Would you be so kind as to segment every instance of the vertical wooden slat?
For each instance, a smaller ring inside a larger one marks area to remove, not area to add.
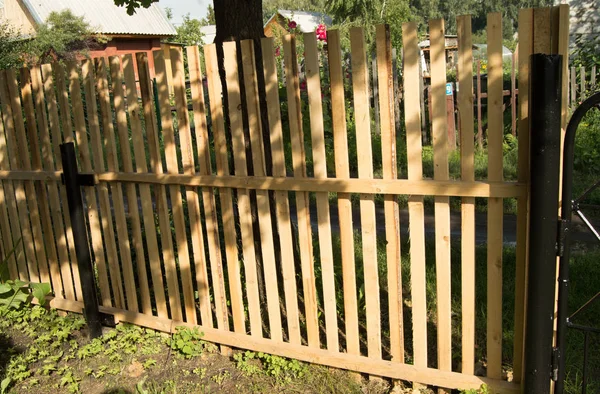
[[[511,100],[510,104],[511,108],[511,132],[513,136],[516,136],[516,127],[517,118],[516,116],[517,112],[516,89],[516,75],[518,60],[518,47],[517,50],[512,54],[511,59],[511,88],[510,92],[511,94]]]
[[[481,60],[477,60],[477,95],[476,93],[477,98],[477,121],[478,125],[477,138],[477,143],[480,150],[483,149],[483,135],[482,112],[482,108],[481,97],[482,93],[481,82]]]
[[[585,100],[586,96],[586,72],[585,68],[582,64],[580,67],[580,87],[581,97],[581,101]]]
[[[42,267],[46,262],[46,257],[43,245],[38,205],[33,181],[25,181],[21,183],[22,187],[16,187],[16,193],[17,203],[21,220],[21,225],[26,251],[30,280],[39,283]],[[17,79],[14,70],[8,70],[6,74],[11,107],[14,124],[14,128],[6,127],[8,141],[9,157],[12,157],[11,169],[30,170],[29,152],[23,116],[23,111]],[[30,108],[26,112],[28,119],[28,127],[35,127],[35,120],[31,126],[31,115],[34,109]],[[29,93],[23,92],[30,100],[30,89]],[[35,141],[33,146],[38,147]]]
[[[168,312],[159,250],[155,222],[153,201],[150,186],[146,184],[138,184],[139,189],[144,229],[146,240],[154,297],[156,303],[157,315],[162,318],[168,318]],[[123,75],[125,83],[125,91],[127,99],[127,108],[131,130],[131,139],[133,147],[136,169],[137,173],[144,173],[148,172],[147,160],[145,149],[144,137],[142,131],[141,117],[143,109],[140,109],[137,91],[135,74],[133,64],[133,57],[130,55],[125,55],[122,60]],[[167,248],[166,243],[162,248]],[[116,84],[119,81],[114,80]]]
[[[237,189],[237,203],[239,212],[240,228],[245,275],[246,291],[251,332],[253,336],[262,336],[260,304],[258,285],[256,251],[255,251],[249,191],[245,189]],[[237,59],[236,42],[226,42],[223,46],[225,70],[227,82],[227,90],[233,154],[235,175],[240,176],[248,176],[245,144],[243,132],[242,109]]]
[[[236,333],[246,333],[243,299],[242,301],[242,288],[240,276],[240,263],[238,257],[238,253],[235,226],[233,213],[232,190],[227,188],[219,189],[225,248],[225,253],[230,289],[230,297],[234,329]],[[217,58],[216,47],[213,43],[204,47],[208,88],[216,162],[216,171],[218,176],[230,175],[225,132],[221,83]]]
[[[570,70],[570,88],[571,106],[575,106],[577,102],[577,86],[576,75],[576,71],[574,66],[572,66]]]
[[[210,304],[210,299],[207,268],[205,259],[204,240],[198,196],[198,189],[189,187],[185,189],[188,212],[193,258],[202,324],[212,323],[212,314]],[[183,169],[184,174],[195,174],[195,167],[192,137],[190,127],[190,120],[186,98],[185,75],[183,60],[183,55],[181,47],[173,47],[171,51],[171,62],[173,74],[173,89],[175,96]]]
[[[449,197],[441,197],[435,196],[435,234],[436,268],[437,316],[438,369],[450,371],[452,367],[451,312],[451,278],[450,255],[450,214]],[[430,21],[429,26],[431,45],[431,75],[434,169],[434,180],[449,180],[448,147],[448,141],[445,91],[446,81],[445,43],[444,32],[444,21],[440,19]]]
[[[428,367],[427,344],[427,317],[426,286],[424,208],[423,196],[409,196],[408,202],[409,218],[410,246],[411,293],[412,303],[413,345],[413,357],[415,366]],[[423,176],[422,161],[421,119],[421,110],[416,100],[405,99],[404,101],[407,142],[408,174],[408,180],[422,180]],[[404,91],[405,97],[417,97],[419,86],[419,53],[416,22],[402,24],[404,55]]]
[[[366,308],[367,312],[367,329],[368,357],[381,359],[381,344],[380,303],[377,252],[375,209],[374,196],[362,194],[360,198],[361,227],[364,271]],[[369,83],[364,32],[362,28],[356,27],[350,30],[355,114],[356,118],[356,136],[358,151],[358,172],[359,178],[368,179],[373,179],[373,166],[369,100],[368,91]]]
[[[271,339],[282,342],[282,332],[281,315],[279,305],[279,292],[278,288],[271,214],[268,191],[263,190],[257,191],[256,195],[260,234],[264,274]],[[266,176],[265,158],[262,138],[263,134],[260,115],[259,93],[256,70],[256,62],[253,40],[243,40],[241,44],[243,64],[243,70],[251,145],[254,176]]]
[[[374,104],[375,132],[376,134],[380,134],[380,127],[379,90],[377,70],[377,61],[376,54],[373,53],[371,63],[372,83],[370,92],[371,92],[372,99]]]
[[[295,277],[294,253],[288,253],[294,248],[292,235],[288,191],[275,191],[277,227],[279,235],[281,255],[281,266],[283,281],[282,287],[284,292],[289,340],[293,344],[299,345],[301,341],[298,306],[297,287]],[[262,47],[268,117],[270,132],[271,155],[273,163],[273,177],[286,177],[283,136],[278,87],[278,82],[274,48],[272,38],[263,38]]]
[[[390,336],[390,344],[392,361],[404,362],[403,307],[401,263],[399,206],[395,195],[384,195],[387,272]],[[390,31],[388,25],[380,25],[376,26],[377,58],[378,69],[373,71],[378,73],[380,108],[380,127],[381,134],[383,179],[397,179],[396,144],[396,137],[394,103],[394,87],[392,63],[392,55]]]
[[[204,218],[207,231],[206,235],[208,246],[212,280],[212,287],[214,294],[217,325],[218,329],[229,329],[223,269],[214,195],[212,188],[202,188],[202,196],[205,214]],[[194,121],[199,162],[199,173],[203,175],[212,175],[212,170],[206,113],[199,49],[196,45],[187,48]],[[203,321],[203,325],[208,323],[212,327],[212,313],[207,322]]]
[[[171,317],[174,320],[182,321],[182,312],[179,287],[176,269],[175,256],[167,200],[166,187],[160,186],[155,187],[156,207],[161,237],[161,247],[163,255]],[[155,110],[155,103],[150,75],[147,52],[136,53],[136,59],[144,117],[144,121],[150,159],[151,172],[158,174],[163,173],[162,161],[159,144],[159,132]],[[164,71],[161,76],[165,77]],[[127,88],[132,89],[133,85]]]
[[[335,281],[332,242],[330,213],[328,192],[316,193],[319,247],[321,263],[323,290],[323,300],[325,315],[327,347],[330,351],[339,351]],[[310,113],[310,126],[313,155],[314,175],[315,179],[327,178],[326,155],[323,120],[323,110],[319,63],[317,47],[316,33],[304,33],[306,73],[309,109]]]
[[[533,48],[533,9],[524,9],[519,12],[518,24],[519,28],[519,52],[518,56],[519,78],[519,98],[518,149],[518,181],[527,184],[529,180],[529,139],[530,135],[529,122],[529,61]],[[513,364],[515,382],[522,382],[524,333],[524,322],[526,299],[526,271],[527,259],[529,202],[527,197],[517,199],[517,230],[515,286],[515,316]]]
[[[67,88],[67,77],[65,73],[65,69],[62,64],[55,63],[51,66],[56,78],[56,91],[59,114],[59,124],[63,127],[59,128],[51,128],[53,147],[56,165],[56,169],[60,171],[62,168],[62,162],[60,154],[60,145],[63,141],[68,142],[73,142],[74,138],[69,99],[69,94]],[[65,205],[62,210],[65,226],[66,235],[71,261],[71,270],[73,278],[76,300],[81,299],[82,292],[78,266],[76,257],[73,234],[71,227],[70,215]],[[66,190],[61,184],[59,187],[61,201],[67,201]],[[46,75],[52,70],[44,71],[44,80],[46,80]],[[61,129],[62,128],[63,133],[61,136]]]
[[[112,196],[112,208],[114,208],[114,214],[122,269],[123,273],[125,293],[127,301],[127,310],[138,311],[137,287],[135,282],[131,254],[131,248],[124,204],[123,188],[119,182],[109,185]],[[114,172],[119,171],[118,157],[116,152],[112,110],[108,85],[106,59],[102,57],[95,59],[96,71],[96,89],[98,96],[101,120],[102,135],[103,145],[105,150],[107,167],[109,171]],[[104,164],[100,170],[104,171]]]
[[[312,233],[309,206],[309,197],[307,192],[296,192],[296,199],[299,242],[305,310],[305,315],[309,347],[319,348],[319,332],[317,312],[316,287],[314,272]],[[303,132],[299,83],[299,71],[297,62],[295,37],[287,34],[283,39],[284,49],[285,74],[287,85],[287,93],[289,124],[292,149],[293,172],[295,178],[306,177],[306,157],[304,147],[304,136]]]
[[[96,196],[96,191],[94,187],[84,187],[83,190],[86,196],[86,200],[92,247],[97,268],[102,302],[103,306],[113,306],[112,302],[104,249],[97,201]],[[72,109],[74,121],[74,136],[77,143],[81,166],[81,170],[87,172],[93,171],[89,147],[89,143],[86,125],[79,73],[75,63],[69,62],[67,65],[67,72],[69,83],[69,95],[72,105]],[[66,110],[67,106],[62,106],[61,115],[64,119],[71,116]],[[73,137],[65,135],[65,141],[69,142],[68,138]],[[65,133],[69,130],[63,130]],[[112,283],[116,284],[116,280]]]
[[[115,234],[112,217],[112,208],[109,197],[108,185],[100,183],[92,190],[97,191],[101,213],[101,221],[107,255],[108,264],[115,303],[116,308],[125,308],[125,301],[123,291],[123,283],[120,270]],[[92,61],[88,59],[83,61],[82,66],[82,73],[89,131],[90,137],[90,146],[94,165],[93,172],[105,172],[104,154],[97,111],[97,104],[95,84],[94,69]],[[77,144],[84,147],[87,145]],[[83,130],[79,133],[83,135]]]
[[[354,355],[360,355],[356,282],[356,276],[354,246],[354,236],[352,218],[352,205],[350,194],[344,193],[338,193],[338,212],[340,233],[344,304],[345,329],[347,352]],[[350,178],[347,129],[346,122],[346,104],[344,94],[344,76],[342,66],[342,59],[339,30],[328,30],[328,54],[331,89],[331,99],[336,178],[345,180]]]
[[[475,243],[475,198],[462,198],[461,211],[461,292],[462,342],[462,373],[469,374],[474,374],[475,351]],[[473,132],[474,128],[473,109],[473,77],[472,66],[473,62],[472,47],[472,25],[470,16],[461,16],[457,18],[458,28],[458,82],[460,86],[458,94],[458,109],[461,121],[461,181],[474,181],[474,139]]]
[[[59,209],[60,203],[57,182],[46,182],[48,199],[44,198],[44,183],[36,184],[38,193],[43,199],[39,201],[42,214],[42,222],[44,233],[44,239],[47,252],[50,277],[55,296],[65,298],[60,269],[63,265],[68,266],[68,256],[66,242]],[[49,131],[49,119],[46,110],[41,71],[39,67],[32,67],[30,71],[36,116],[38,123],[38,131],[40,142],[40,150],[32,153],[32,157],[36,155],[40,170],[54,171],[54,166]],[[57,248],[57,244],[61,239],[65,242]]]
[[[125,183],[125,188],[127,199],[128,211],[127,213],[130,219],[133,244],[136,258],[137,274],[142,310],[144,314],[152,315],[152,308],[146,263],[141,226],[141,220],[139,212],[139,204],[135,184],[131,183]],[[121,71],[121,59],[117,55],[109,58],[110,73],[111,77],[117,129],[117,135],[120,147],[121,160],[123,167],[123,171],[127,173],[134,173],[129,136],[129,132],[125,107],[125,97],[124,82],[123,75]],[[112,146],[114,164],[108,164],[118,169],[118,163],[116,163],[116,149]],[[104,67],[102,59],[98,65]],[[108,91],[104,90],[104,95],[108,95]],[[104,138],[110,138],[114,136],[109,135]],[[104,74],[100,76],[104,79]],[[105,101],[108,96],[104,96]]]
[[[595,92],[596,86],[596,64],[592,65],[590,73],[590,87],[592,92]]]
[[[487,275],[487,371],[488,377],[498,379],[502,378],[502,282],[503,224],[503,198],[489,198],[488,202]],[[503,131],[503,89],[502,82],[503,78],[502,63],[502,21],[500,13],[488,14],[487,29],[488,49],[488,181],[501,182],[503,178],[503,159],[502,155]]]
[[[188,246],[184,211],[181,190],[178,185],[170,185],[169,190],[172,212],[172,219],[174,224],[176,244],[173,251],[177,254],[177,261],[170,262],[173,275],[177,278],[177,264],[179,267],[185,312],[185,320],[193,324],[197,324],[193,286],[190,263],[190,256]],[[155,70],[155,87],[158,91],[158,104],[160,115],[164,147],[165,165],[165,172],[173,174],[179,174],[176,143],[171,106],[167,76],[172,70],[166,68],[163,50],[155,50],[153,54]],[[172,286],[169,282],[169,292]]]

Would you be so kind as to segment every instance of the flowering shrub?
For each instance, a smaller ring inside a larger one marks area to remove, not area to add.
[[[326,42],[327,40],[326,28],[324,24],[319,24],[316,29],[316,33],[317,39],[321,41]]]

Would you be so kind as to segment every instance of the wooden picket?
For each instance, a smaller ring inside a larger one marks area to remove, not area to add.
[[[273,39],[223,43],[224,62],[221,66],[216,45],[165,48],[153,53],[154,69],[150,68],[147,53],[56,64],[0,72],[0,243],[3,256],[20,242],[7,264],[11,276],[50,283],[54,291],[50,306],[81,313],[83,305],[65,191],[60,182],[61,166],[59,144],[76,141],[82,172],[93,173],[97,185],[84,187],[87,221],[103,312],[113,314],[119,320],[171,333],[177,326],[200,327],[205,339],[220,344],[226,354],[231,347],[260,351],[367,374],[412,382],[413,388],[476,389],[485,384],[496,393],[519,393],[522,369],[527,259],[529,126],[527,122],[529,54],[536,52],[563,53],[568,49],[568,6],[521,11],[519,15],[518,94],[518,155],[518,182],[503,180],[502,20],[499,13],[487,16],[488,57],[487,128],[488,180],[475,179],[475,142],[484,136],[475,129],[474,96],[471,17],[458,17],[458,79],[457,106],[460,123],[460,179],[451,179],[449,163],[444,20],[429,21],[431,68],[430,111],[433,142],[433,179],[424,179],[420,62],[416,23],[403,24],[402,90],[403,114],[399,113],[390,27],[382,25],[375,29],[376,66],[369,70],[364,28],[349,29],[349,48],[342,48],[342,32],[329,30],[326,49],[313,32],[302,35],[303,53],[298,53],[297,36],[283,36],[281,55]],[[503,326],[503,286],[508,278],[503,278],[503,199],[518,199],[514,327]],[[487,199],[487,261],[476,262],[475,198]],[[595,86],[595,69],[580,68],[568,82],[565,64],[563,87],[574,86],[571,101]],[[513,381],[503,380],[503,366],[510,362],[502,350],[505,330],[514,330]],[[461,237],[450,238],[450,197],[461,198]],[[425,196],[434,200],[435,245],[427,243]],[[401,238],[399,194],[408,196],[408,238]],[[482,341],[487,365],[486,377],[474,375]],[[406,143],[407,179],[403,179],[399,159]],[[476,290],[486,292],[487,305],[478,304]],[[484,308],[485,327],[477,327],[480,305]],[[487,274],[487,288],[480,290],[475,281]],[[509,101],[516,106],[516,84],[513,80]],[[461,289],[450,288],[460,271]],[[371,92],[379,110],[371,116]],[[406,140],[397,127],[404,116]],[[459,262],[451,258],[454,246],[460,249]],[[411,277],[402,278],[404,259]],[[568,102],[563,96],[563,124]],[[460,297],[460,312],[452,308]]]

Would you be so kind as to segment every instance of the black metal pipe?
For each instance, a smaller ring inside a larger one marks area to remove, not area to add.
[[[84,304],[84,314],[89,330],[91,338],[96,338],[102,335],[101,328],[101,318],[98,305],[98,300],[96,292],[96,287],[86,226],[84,217],[82,193],[79,181],[80,177],[78,170],[74,144],[71,142],[60,145],[63,170],[63,180],[66,190],[69,211],[71,222],[72,230]]]
[[[554,394],[562,394],[564,391],[564,381],[566,376],[565,353],[564,355],[569,312],[568,307],[569,279],[570,241],[570,230],[571,218],[573,210],[573,197],[572,193],[573,187],[574,154],[575,138],[579,125],[588,111],[600,103],[600,93],[596,93],[587,99],[575,110],[567,127],[564,141],[563,154],[563,175],[561,220],[564,224],[564,232],[562,250],[559,266],[558,295],[557,334],[558,368]]]
[[[530,87],[530,105],[529,110],[531,137],[530,148],[530,202],[529,254],[525,342],[524,372],[523,393],[549,394],[552,369],[552,352],[556,262],[556,252],[559,182],[561,107],[562,56],[535,54],[531,56]]]

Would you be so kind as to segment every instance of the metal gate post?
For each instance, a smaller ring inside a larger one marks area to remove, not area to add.
[[[522,392],[536,394],[549,394],[552,369],[552,350],[556,276],[556,252],[559,185],[561,107],[562,55],[551,55],[535,54],[531,56],[530,87],[530,105],[529,110],[531,137],[530,148],[530,200],[529,257],[528,270],[526,327],[525,332],[524,378]]]
[[[101,315],[99,311],[98,300],[96,292],[96,288],[87,232],[84,216],[82,194],[80,187],[84,184],[93,183],[93,177],[86,174],[80,174],[78,170],[74,144],[72,142],[60,145],[63,170],[63,181],[66,191],[77,260],[79,270],[82,293],[84,305],[84,314],[90,333],[90,338],[96,338],[102,335],[101,328]]]

